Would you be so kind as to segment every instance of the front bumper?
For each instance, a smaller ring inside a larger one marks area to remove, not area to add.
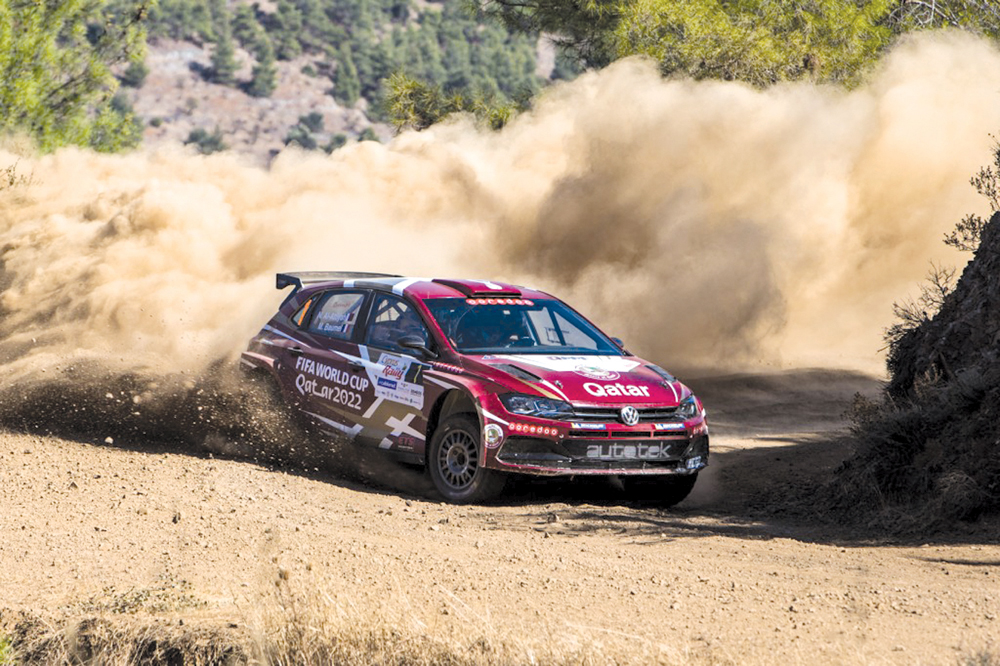
[[[493,469],[538,475],[688,475],[696,473],[707,465],[709,456],[709,431],[704,411],[684,421],[674,414],[674,410],[653,405],[639,405],[640,422],[632,426],[607,418],[618,412],[605,406],[574,406],[578,420],[566,421],[509,413],[494,393],[483,400],[481,414],[484,426],[484,466]]]
[[[645,437],[609,438],[575,438],[547,439],[516,436],[508,438],[501,446],[496,455],[497,462],[507,469],[544,474],[578,474],[582,475],[633,474],[692,474],[704,467],[708,462],[709,440],[707,433],[693,438],[684,437],[663,438]]]

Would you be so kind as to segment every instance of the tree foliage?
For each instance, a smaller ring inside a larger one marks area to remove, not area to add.
[[[269,97],[277,86],[277,70],[274,51],[269,38],[262,34],[256,44],[256,53],[257,61],[252,70],[252,78],[246,89],[247,93],[256,97]]]
[[[849,83],[857,81],[860,75],[900,33],[923,28],[955,27],[998,37],[1000,33],[1000,5],[994,0],[476,0],[481,11],[504,22],[510,29],[550,33],[585,65],[599,67],[621,57],[640,54],[655,58],[665,74],[744,81],[760,86],[803,78],[826,82]]]
[[[991,217],[1000,211],[1000,142],[994,146],[993,164],[983,167],[970,179],[970,183],[980,195],[987,199],[990,207]],[[978,214],[971,213],[965,216],[961,221],[957,223],[955,229],[945,235],[944,243],[962,251],[975,252],[979,246],[982,233],[989,221]]]
[[[441,87],[426,83],[397,72],[388,81],[387,103],[391,120],[397,132],[405,129],[422,130],[455,113],[469,113],[476,117],[480,123],[494,130],[503,128],[522,107],[509,102],[498,100],[495,95],[479,92],[471,95],[461,92],[446,93]]]
[[[233,84],[236,80],[235,76],[238,66],[235,57],[235,49],[228,14],[224,14],[218,21],[218,26],[215,32],[215,42],[211,57],[211,67],[209,71],[210,78],[213,82],[223,84]]]
[[[731,2],[711,0],[636,0],[623,6],[611,41],[614,57],[641,54],[657,59],[663,73],[684,75],[697,79],[708,78],[745,81],[758,86],[807,77],[826,82],[851,82],[890,41],[891,31],[885,23],[892,0],[872,0],[858,4],[843,0],[738,0]]]
[[[226,150],[228,147],[224,140],[221,130],[217,126],[211,133],[203,128],[196,128],[192,130],[187,138],[184,142],[185,145],[194,145],[201,154],[207,155]]]
[[[24,132],[36,141],[40,149],[48,151],[64,145],[89,146],[102,151],[114,151],[134,146],[140,138],[131,109],[111,104],[118,84],[111,70],[114,66],[142,59],[145,43],[144,23],[150,2],[120,2],[111,10],[100,0],[40,0],[36,1],[0,0],[0,132]]]
[[[1000,37],[1000,5],[994,0],[898,0],[889,18],[889,22],[896,32],[923,29],[946,28],[956,28],[979,33],[995,38]]]

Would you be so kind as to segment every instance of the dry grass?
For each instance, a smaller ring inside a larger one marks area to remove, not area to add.
[[[987,373],[967,372],[953,382],[924,388],[920,394],[908,400],[886,398],[879,403],[858,398],[851,413],[856,450],[855,455],[843,465],[829,486],[827,496],[818,503],[824,512],[896,534],[919,532],[925,534],[948,529],[958,521],[969,521],[1000,510],[1000,495],[997,481],[1000,477],[1000,452],[997,448],[997,411],[1000,404],[1000,371]]]
[[[959,666],[1000,666],[1000,656],[991,646],[987,646],[970,654],[963,656],[959,662]]]
[[[6,653],[0,650],[0,663],[49,665],[80,664],[135,666],[162,664],[290,666],[300,664],[347,664],[362,666],[504,666],[521,664],[590,666],[599,664],[654,663],[662,664],[721,663],[716,659],[697,659],[681,653],[664,653],[662,647],[632,641],[587,642],[535,628],[526,636],[465,613],[473,613],[456,597],[451,612],[459,621],[448,630],[428,626],[408,612],[406,602],[394,604],[395,611],[368,611],[354,607],[350,600],[338,600],[323,591],[317,581],[302,577],[292,582],[286,571],[278,568],[272,596],[264,603],[248,604],[235,622],[178,618],[174,611],[168,616],[155,613],[156,594],[127,594],[128,603],[122,606],[117,595],[107,595],[113,604],[89,603],[68,607],[60,617],[48,618],[0,611],[0,629],[10,636]],[[95,612],[72,615],[85,607]]]

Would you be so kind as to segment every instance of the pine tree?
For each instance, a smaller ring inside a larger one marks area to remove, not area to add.
[[[210,78],[213,82],[231,86],[235,81],[235,74],[238,68],[235,56],[235,51],[228,14],[224,11],[224,15],[220,18],[214,47],[211,58]]]
[[[270,97],[277,85],[277,71],[274,51],[269,38],[266,35],[262,37],[257,55],[258,61],[254,67],[251,81],[247,87],[248,94],[257,97]]]
[[[101,150],[118,150],[135,145],[140,138],[135,131],[134,115],[127,109],[117,110],[110,105],[118,83],[110,70],[112,66],[141,59],[145,46],[144,24],[149,4],[145,2],[119,2],[114,13],[101,1],[65,0],[58,2],[16,2],[0,0],[0,132],[23,132],[31,136],[43,151],[70,144],[88,146]]]
[[[337,100],[349,106],[353,105],[359,99],[361,92],[361,84],[349,45],[345,43],[340,49],[337,66],[334,76],[334,83],[333,94]]]

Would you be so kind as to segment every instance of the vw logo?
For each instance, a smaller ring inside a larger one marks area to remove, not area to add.
[[[620,409],[620,417],[623,423],[629,426],[635,426],[639,421],[639,412],[635,407],[627,406]]]

